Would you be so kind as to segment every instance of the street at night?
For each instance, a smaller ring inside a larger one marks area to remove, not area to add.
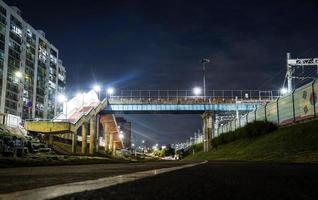
[[[137,200],[238,199],[291,200],[295,199],[318,200],[318,25],[318,0],[268,0],[264,1],[238,0],[151,0],[0,0],[0,200],[91,200],[130,199]]]

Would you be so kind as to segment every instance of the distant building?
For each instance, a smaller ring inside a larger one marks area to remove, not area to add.
[[[20,10],[18,8],[9,6],[0,0],[0,90],[1,94],[0,105],[0,112],[12,114],[20,116],[24,119],[29,118],[51,118],[63,109],[56,100],[57,93],[64,93],[65,88],[66,72],[61,60],[59,60],[59,50],[49,42],[45,37],[45,33],[40,30],[36,30],[30,25],[22,19]]]
[[[131,148],[131,122],[129,122],[122,117],[116,117],[116,121],[118,126],[119,126],[121,131],[123,131],[124,138],[123,139],[124,148]]]

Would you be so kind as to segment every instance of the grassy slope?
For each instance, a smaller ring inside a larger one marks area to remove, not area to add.
[[[318,161],[318,121],[317,120],[299,124],[293,126],[280,128],[272,133],[255,138],[238,140],[231,143],[219,146],[217,150],[213,149],[212,151],[207,153],[199,152],[194,155],[190,155],[185,158],[187,160],[207,159],[208,160],[265,160],[288,161],[302,162],[305,161]]]

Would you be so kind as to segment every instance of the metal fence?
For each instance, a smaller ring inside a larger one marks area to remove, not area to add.
[[[233,103],[242,101],[246,102],[261,101],[270,101],[275,99],[280,95],[279,91],[248,90],[208,90],[205,97],[201,95],[194,95],[192,90],[122,90],[117,93],[109,98],[110,103],[128,103],[149,102],[153,103],[157,102],[158,104],[175,102],[190,103]]]
[[[288,95],[282,96],[264,105],[259,107],[254,110],[243,115],[238,118],[228,122],[220,126],[217,131],[218,135],[227,132],[236,130],[236,129],[244,126],[248,123],[255,121],[267,121],[272,122],[280,126],[286,125],[305,120],[314,118],[317,116],[318,108],[317,102],[318,86],[318,81],[315,80],[311,82],[299,88],[298,88]]]

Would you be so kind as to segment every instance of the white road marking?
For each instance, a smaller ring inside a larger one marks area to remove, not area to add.
[[[166,168],[144,171],[111,177],[100,178],[95,180],[91,180],[71,183],[38,188],[34,189],[26,190],[3,194],[0,195],[0,199],[7,200],[39,200],[50,199],[66,195],[80,192],[87,191],[95,190],[112,186],[119,184],[128,182],[133,181],[147,177],[154,176],[160,174],[169,172],[194,166],[206,163],[207,161],[198,163],[183,165],[181,166]]]

